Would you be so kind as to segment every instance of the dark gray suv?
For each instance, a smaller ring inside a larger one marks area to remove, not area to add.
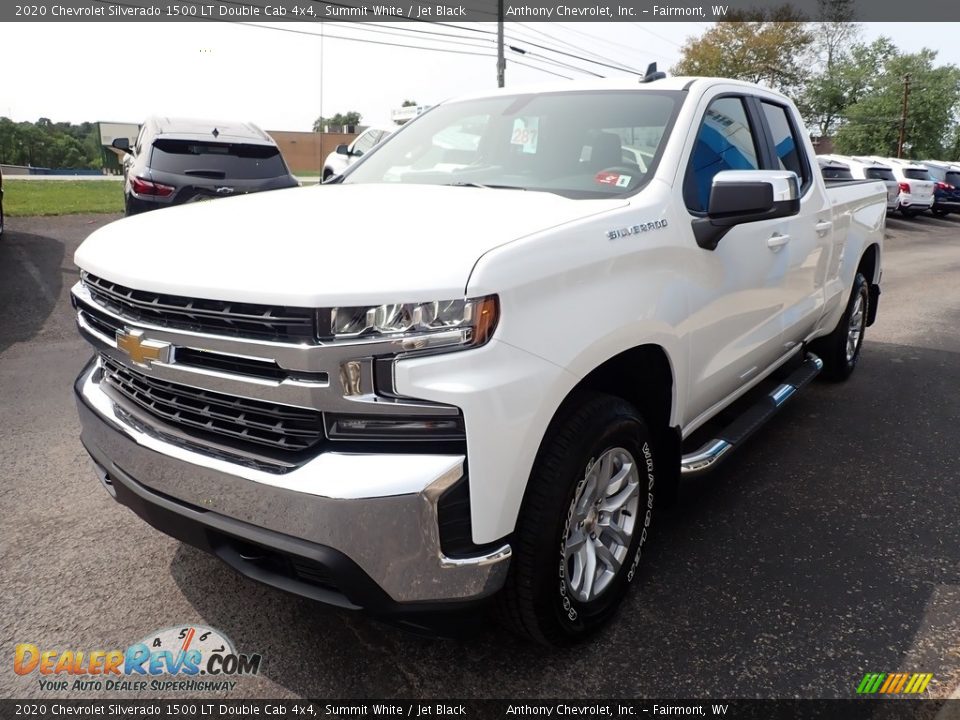
[[[129,154],[124,164],[124,190],[126,215],[130,215],[152,209],[228,196],[297,186],[298,182],[290,172],[272,138],[254,124],[159,117],[150,117],[142,126],[135,144],[132,148],[126,138],[115,139],[112,146]]]

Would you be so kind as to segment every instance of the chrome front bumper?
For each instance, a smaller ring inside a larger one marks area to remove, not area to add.
[[[82,427],[81,438],[106,485],[121,500],[143,516],[143,505],[179,516],[210,532],[289,555],[291,544],[308,549],[301,554],[323,557],[326,550],[346,557],[394,603],[427,603],[476,600],[492,594],[503,585],[511,554],[508,543],[475,558],[448,558],[441,552],[436,505],[442,493],[463,476],[465,459],[462,455],[367,454],[325,453],[285,474],[268,473],[172,444],[145,428],[133,424],[101,389],[99,362],[93,361],[78,377],[75,388]],[[344,587],[345,602],[332,602],[354,608],[366,604]],[[266,582],[298,592],[296,588],[258,576]],[[217,552],[243,573],[243,567]],[[336,568],[332,568],[333,585],[337,587]],[[324,594],[301,593],[325,600]],[[122,485],[122,494],[109,482]],[[235,561],[243,552],[232,552]]]

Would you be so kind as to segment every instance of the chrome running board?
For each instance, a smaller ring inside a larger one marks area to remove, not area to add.
[[[823,368],[823,361],[815,355],[808,353],[800,367],[789,375],[785,381],[741,415],[714,438],[710,440],[694,452],[681,456],[681,477],[690,477],[701,474],[713,469],[726,456],[774,416],[779,409],[801,389],[814,379]]]

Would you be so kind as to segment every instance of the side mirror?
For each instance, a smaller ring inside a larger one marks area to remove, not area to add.
[[[336,154],[341,155],[349,156],[351,154],[348,145],[344,144],[341,144],[336,147],[335,152]]]
[[[118,137],[113,139],[111,146],[114,148],[122,151],[129,154],[132,152],[131,149],[129,139],[124,137]]]
[[[705,249],[714,250],[724,235],[733,227],[742,224],[793,216],[800,212],[800,185],[798,176],[792,171],[775,170],[732,170],[717,173],[713,179],[706,217],[693,220],[694,235],[699,246]]]

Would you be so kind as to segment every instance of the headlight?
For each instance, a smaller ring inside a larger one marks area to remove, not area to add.
[[[358,339],[402,339],[402,350],[409,351],[453,346],[474,347],[487,343],[496,328],[499,312],[497,297],[492,295],[479,298],[373,306],[337,307],[321,313],[329,312],[329,338],[335,340]]]

